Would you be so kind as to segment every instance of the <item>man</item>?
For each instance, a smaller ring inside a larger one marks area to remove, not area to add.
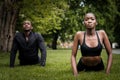
[[[18,49],[19,53],[19,57],[18,57],[20,61],[20,65],[31,65],[40,63],[41,66],[45,66],[46,60],[46,48],[45,46],[43,37],[39,34],[34,32],[32,32],[33,27],[32,26],[31,22],[27,20],[26,19],[23,23],[23,28],[24,32],[18,33],[20,32],[16,33],[16,34],[13,40],[13,43],[10,55],[10,67],[14,67],[15,59],[17,51]],[[38,51],[39,53],[38,49],[40,49],[41,53],[41,57],[38,56]]]

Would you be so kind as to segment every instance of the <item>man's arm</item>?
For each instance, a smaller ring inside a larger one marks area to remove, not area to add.
[[[17,42],[15,38],[13,40],[12,48],[10,54],[10,67],[14,67],[15,59],[17,51],[17,49],[18,45],[17,47]]]
[[[43,37],[39,34],[38,35],[38,45],[40,49],[41,53],[41,57],[40,64],[41,66],[45,66],[46,62],[46,58],[47,54],[46,52],[46,48]]]

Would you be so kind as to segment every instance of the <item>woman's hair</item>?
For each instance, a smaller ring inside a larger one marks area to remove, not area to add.
[[[89,12],[84,15],[86,16],[88,14],[92,14],[95,18],[96,20],[96,17],[94,13],[90,12]]]

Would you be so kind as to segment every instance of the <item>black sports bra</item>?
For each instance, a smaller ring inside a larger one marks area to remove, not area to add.
[[[81,50],[82,56],[100,56],[101,54],[102,49],[102,45],[99,38],[97,31],[96,33],[98,40],[98,45],[95,47],[91,48],[86,45],[85,40],[85,34],[87,33],[84,33],[84,37],[83,42],[81,46]]]

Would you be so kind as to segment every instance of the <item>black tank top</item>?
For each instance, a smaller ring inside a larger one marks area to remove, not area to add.
[[[102,45],[99,38],[97,31],[96,33],[98,41],[98,45],[95,47],[91,48],[86,45],[85,40],[85,34],[84,32],[84,37],[83,42],[81,46],[81,50],[82,56],[100,56],[101,54],[102,49]]]

